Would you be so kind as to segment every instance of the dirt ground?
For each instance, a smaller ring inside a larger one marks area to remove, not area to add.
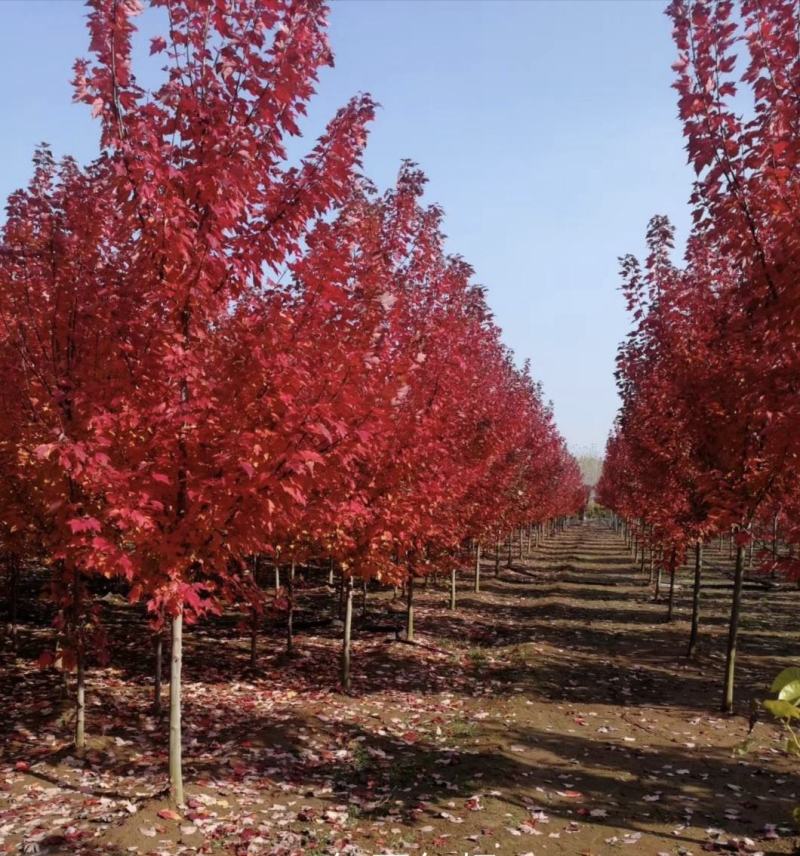
[[[448,592],[433,585],[417,589],[417,644],[407,644],[386,633],[356,635],[352,695],[337,691],[339,643],[334,630],[297,636],[295,656],[285,658],[279,628],[263,640],[259,672],[250,673],[247,636],[230,620],[190,628],[186,633],[184,751],[188,806],[172,815],[164,798],[167,728],[150,714],[152,654],[139,612],[107,602],[115,652],[112,667],[90,671],[87,719],[90,749],[81,761],[71,755],[69,710],[60,699],[60,676],[33,664],[49,633],[43,622],[24,624],[19,658],[6,655],[0,669],[0,852],[100,854],[471,854],[609,854],[792,853],[796,843],[790,812],[800,801],[797,762],[784,756],[779,728],[761,720],[747,738],[751,699],[763,698],[775,673],[800,659],[796,620],[798,592],[794,587],[746,593],[738,666],[737,717],[718,714],[729,591],[717,588],[704,591],[700,654],[692,664],[684,660],[690,603],[689,572],[680,572],[676,621],[667,624],[665,603],[656,603],[621,539],[602,520],[570,527],[494,578],[492,555],[483,562],[483,592],[472,594],[469,572],[464,573],[456,612],[447,610]],[[730,566],[726,551],[707,550],[710,582],[724,582]],[[391,592],[370,594],[370,611],[385,616]],[[310,611],[322,608],[311,588],[301,595]]]

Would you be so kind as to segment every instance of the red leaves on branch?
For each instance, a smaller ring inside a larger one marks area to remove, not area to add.
[[[130,600],[145,600],[158,622],[185,609],[190,619],[215,610],[226,597],[257,600],[247,562],[253,554],[336,557],[349,572],[394,580],[406,573],[405,557],[413,557],[419,574],[446,560],[463,542],[579,509],[585,500],[580,475],[527,368],[517,371],[466,262],[445,252],[441,209],[421,203],[425,177],[414,164],[402,164],[395,187],[379,195],[358,171],[374,104],[360,95],[337,112],[307,156],[295,165],[286,164],[286,136],[296,136],[322,67],[332,65],[324,5],[319,2],[154,0],[153,6],[169,6],[169,31],[151,38],[150,52],[164,62],[162,82],[151,92],[138,85],[131,49],[140,3],[91,0],[89,58],[75,63],[75,96],[97,116],[103,155],[85,168],[38,151],[31,184],[11,196],[0,256],[0,501],[3,541],[55,563],[55,599],[68,611],[71,641],[83,621],[74,613],[87,574],[122,577],[130,583]]]
[[[739,540],[750,540],[752,528],[777,526],[781,508],[797,503],[798,420],[800,413],[795,381],[799,373],[796,323],[800,258],[796,224],[800,204],[796,178],[800,157],[797,98],[798,10],[783,0],[742,3],[739,17],[733,3],[677,0],[669,6],[678,53],[676,87],[689,157],[698,175],[693,194],[694,226],[681,269],[670,263],[671,229],[663,218],[654,218],[648,237],[651,251],[643,271],[631,256],[623,260],[624,289],[636,326],[620,352],[618,374],[623,403],[619,424],[610,442],[600,493],[605,503],[659,531],[661,539],[682,543],[736,526]],[[746,94],[753,103],[749,119],[742,118],[739,99]]]

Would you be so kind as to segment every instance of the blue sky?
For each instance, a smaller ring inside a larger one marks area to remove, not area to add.
[[[662,3],[649,0],[333,0],[330,35],[337,67],[325,72],[307,122],[307,133],[314,136],[337,107],[358,91],[369,91],[381,104],[365,158],[365,170],[382,188],[391,183],[403,157],[419,162],[429,177],[428,198],[444,206],[449,246],[473,265],[505,337],[520,361],[529,357],[548,398],[553,399],[558,425],[574,450],[603,446],[617,406],[613,374],[616,347],[628,324],[618,285],[617,256],[629,251],[641,252],[647,220],[655,213],[669,214],[683,237],[689,222],[687,202],[691,184],[671,82],[674,51]],[[71,103],[71,64],[86,51],[85,10],[80,0],[6,0],[0,4],[0,97],[6,119],[0,142],[0,197],[28,181],[32,148],[41,140],[84,161],[96,154],[97,129],[86,108]],[[158,31],[158,19],[147,12],[141,26],[147,36]]]

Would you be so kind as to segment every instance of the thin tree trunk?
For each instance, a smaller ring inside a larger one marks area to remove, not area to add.
[[[155,653],[154,674],[153,697],[153,714],[160,717],[161,711],[162,665],[163,657],[163,638],[162,631],[160,630],[155,634],[154,641]]]
[[[18,598],[20,562],[19,558],[16,554],[11,554],[8,559],[9,583],[9,639],[12,652],[16,653],[17,649]]]
[[[734,582],[726,657],[724,690],[722,706],[722,711],[733,714],[735,663],[740,612],[741,606],[742,587],[744,572],[744,547],[737,544]]]
[[[75,730],[74,738],[76,755],[81,756],[85,749],[85,675],[83,647],[79,639],[78,645],[77,658],[76,691]]]
[[[295,560],[292,560],[289,572],[287,584],[287,625],[286,648],[287,653],[291,654],[293,650],[293,624],[294,602]]]
[[[341,681],[342,687],[345,692],[349,692],[351,685],[351,644],[352,622],[353,590],[352,577],[348,576],[346,582],[343,586],[345,592],[344,603],[345,601],[343,640],[341,660]]]
[[[183,612],[182,606],[172,620],[170,688],[169,747],[169,772],[170,794],[171,801],[177,805],[183,805],[184,799],[182,768],[181,700],[182,642]]]
[[[250,666],[251,670],[255,670],[257,666],[258,650],[258,636],[260,620],[259,610],[253,605],[251,608],[250,625]],[[256,554],[253,558],[253,566],[252,573],[254,586],[260,595],[260,567],[261,569],[260,555]]]
[[[414,581],[413,573],[408,576],[407,589],[407,604],[406,627],[406,640],[410,642],[414,640],[414,608],[413,603]]]
[[[507,568],[512,568],[512,536],[510,531],[507,537]]]
[[[76,754],[82,755],[85,748],[85,695],[84,652],[83,637],[80,626],[81,606],[81,589],[79,572],[76,566],[73,573],[73,599],[72,626],[70,630],[75,649],[77,670],[76,681],[75,715],[74,738]]]
[[[251,669],[257,668],[258,648],[259,614],[257,608],[251,607],[251,624],[250,647],[250,665]]]
[[[498,536],[496,539],[495,564],[494,562],[495,577],[499,577],[500,571],[500,554],[501,544],[500,539]]]
[[[450,610],[456,610],[456,569],[454,565],[451,569],[450,578],[450,601],[449,606]]]
[[[772,537],[772,556],[773,560],[776,560],[778,556],[778,516],[776,513],[773,518]]]
[[[329,561],[328,582],[329,587],[334,585],[334,561],[332,556]]]
[[[688,645],[687,658],[693,658],[694,656],[698,639],[699,623],[700,590],[702,571],[702,542],[698,540],[695,547],[695,569],[693,593],[693,600],[691,624],[690,636]]]
[[[660,599],[661,586],[663,566],[662,565],[662,560],[663,556],[659,555],[657,564],[657,568],[654,599],[657,603]]]
[[[280,570],[278,561],[276,560],[274,564],[274,587],[276,594],[280,588]]]
[[[670,562],[670,574],[669,597],[667,621],[669,622],[673,621],[674,611],[675,577],[676,577],[676,549],[674,546],[671,551]]]
[[[365,576],[362,581],[362,619],[366,619],[368,606],[368,582]],[[426,580],[427,583],[427,577]]]
[[[481,546],[478,541],[476,549],[476,558],[474,582],[474,592],[479,594],[480,590],[481,557]]]

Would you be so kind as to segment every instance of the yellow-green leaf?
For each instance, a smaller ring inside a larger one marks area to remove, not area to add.
[[[780,694],[784,687],[791,683],[800,681],[800,668],[796,667],[790,667],[781,671],[774,680],[769,691],[774,694]],[[783,696],[778,697],[783,698]]]
[[[763,702],[764,707],[777,718],[781,719],[800,718],[800,710],[794,705],[784,700],[768,700]]]
[[[778,695],[779,699],[791,702],[796,702],[800,697],[800,679],[796,680],[793,680],[783,686]]]

